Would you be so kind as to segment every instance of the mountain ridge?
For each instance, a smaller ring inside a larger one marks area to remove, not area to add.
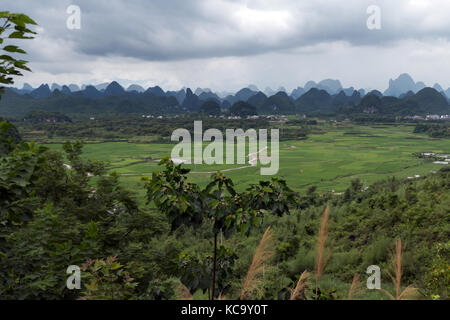
[[[116,81],[95,85],[83,85],[81,90],[77,85],[42,84],[36,89],[25,83],[22,89],[6,88],[5,98],[0,101],[0,115],[9,116],[16,116],[26,111],[31,111],[39,106],[48,111],[54,111],[70,113],[79,113],[116,112],[123,113],[146,112],[168,113],[179,112],[198,112],[203,104],[208,101],[215,101],[223,110],[227,110],[238,102],[249,102],[260,114],[306,114],[373,113],[408,115],[433,113],[450,114],[448,98],[446,94],[450,93],[450,88],[446,91],[437,83],[432,87],[424,87],[423,82],[416,82],[407,74],[401,74],[398,78],[389,80],[389,88],[383,93],[377,90],[372,90],[366,94],[364,89],[343,88],[339,80],[327,79],[318,82],[308,81],[304,88],[298,87],[288,94],[283,86],[276,92],[269,88],[263,91],[255,91],[256,86],[250,85],[226,96],[214,92],[210,89],[197,88],[194,93],[191,88],[184,88],[178,91],[165,91],[158,85],[145,89],[141,86],[132,84],[126,89]],[[109,111],[106,104],[111,102],[111,98],[115,98],[113,106]],[[16,109],[14,104],[21,107]],[[120,101],[123,105],[119,106]]]

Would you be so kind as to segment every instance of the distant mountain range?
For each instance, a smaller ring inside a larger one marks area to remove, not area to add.
[[[214,100],[223,110],[229,109],[234,104],[240,101],[251,103],[262,114],[330,114],[373,113],[407,115],[436,113],[441,114],[450,114],[449,105],[450,88],[444,91],[438,83],[431,88],[420,82],[416,82],[407,74],[403,74],[394,80],[390,79],[388,89],[383,93],[376,90],[366,93],[364,89],[343,88],[339,80],[326,79],[319,82],[309,81],[302,87],[298,87],[289,94],[283,86],[274,91],[270,88],[261,91],[253,84],[234,93],[226,92],[214,92],[208,88],[198,88],[194,91],[189,88],[184,88],[177,91],[164,91],[159,85],[145,89],[141,85],[133,84],[126,89],[116,82],[79,86],[75,84],[63,85],[54,83],[50,86],[45,83],[34,89],[26,82],[22,88],[7,88],[0,102],[0,115],[13,117],[22,116],[31,110],[43,110],[59,112],[67,114],[84,113],[94,114],[105,113],[144,113],[161,114],[191,112],[198,112],[206,101]]]
[[[383,96],[389,96],[400,97],[411,92],[415,93],[427,87],[423,82],[415,82],[409,74],[405,73],[394,79],[390,79],[388,88],[384,91]],[[326,91],[331,95],[337,94],[342,90],[347,96],[351,96],[356,89],[353,87],[347,88],[343,88],[339,80],[326,79],[317,83],[313,81],[308,81],[304,87],[298,87],[289,94],[292,98],[297,99],[308,91],[313,88]],[[85,84],[80,87],[76,84],[62,85],[54,83],[49,87],[49,91],[45,88],[40,88],[46,84],[34,89],[30,84],[25,83],[22,89],[12,87],[10,89],[20,94],[25,94],[30,93],[35,90],[40,89],[41,94],[46,92],[48,94],[56,90],[67,92],[67,88],[72,93],[85,90],[88,86],[92,86],[100,92],[104,92],[111,83],[103,83],[95,85],[87,85]],[[198,96],[203,95],[216,96],[220,99],[224,99],[228,96],[234,96],[238,93],[226,92],[214,92],[208,88],[197,88],[193,93]],[[267,86],[262,92],[267,96],[272,96],[279,92],[288,92],[283,86],[275,90]],[[141,93],[147,91],[141,86],[136,84],[132,84],[124,91],[131,92],[135,91]],[[450,87],[446,91],[437,83],[432,86],[436,90],[443,93],[448,98],[450,98]],[[260,91],[256,85],[249,85],[245,88],[255,92]],[[365,95],[364,89],[359,89],[360,95]],[[158,87],[153,87],[158,89],[160,96],[162,90]],[[186,87],[180,90],[186,91]]]

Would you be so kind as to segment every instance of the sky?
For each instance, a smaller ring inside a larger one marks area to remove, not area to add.
[[[26,82],[34,86],[44,83],[75,84],[97,84],[115,80],[125,86],[134,83],[147,87],[157,85],[166,90],[176,90],[182,87],[210,88],[216,91],[234,91],[253,83],[262,90],[268,86],[276,89],[282,86],[290,91],[310,80],[339,79],[344,87],[386,90],[390,78],[396,78],[402,73],[408,73],[417,81],[422,81],[431,86],[437,82],[446,90],[450,85],[450,2],[446,0],[197,0],[21,0],[10,1],[2,0],[1,10],[26,13],[39,24],[34,29],[38,34],[35,39],[15,42],[28,52],[29,67],[34,71],[16,79],[16,87]],[[67,20],[74,22],[72,12],[67,11],[72,4],[80,7],[80,29],[67,28]],[[379,29],[368,28],[368,22],[375,22],[373,6],[379,8]]]

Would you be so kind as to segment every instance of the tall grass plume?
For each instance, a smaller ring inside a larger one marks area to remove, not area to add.
[[[306,291],[309,287],[309,280],[310,274],[306,269],[301,275],[297,283],[295,288],[293,289],[291,293],[290,300],[306,300]]]
[[[316,291],[316,300],[318,297],[318,290],[319,282],[324,271],[330,255],[326,251],[326,242],[328,237],[329,229],[329,208],[328,204],[322,216],[321,224],[318,235],[316,252],[315,267]]]
[[[363,286],[360,280],[360,276],[359,274],[355,274],[353,278],[353,280],[349,290],[348,296],[348,300],[352,300],[353,298],[358,296],[362,293],[363,289]]]
[[[255,252],[253,257],[252,262],[248,271],[242,288],[240,299],[242,300],[246,299],[250,299],[255,292],[258,296],[262,296],[264,290],[262,276],[264,268],[264,263],[272,257],[274,253],[273,246],[274,246],[273,235],[270,227],[268,227],[263,236]]]
[[[181,301],[182,300],[193,300],[193,296],[192,294],[186,286],[180,282],[180,284],[178,288],[178,295]]]
[[[403,266],[402,262],[404,247],[400,238],[396,240],[394,251],[391,252],[391,266],[394,274],[388,271],[387,273],[391,279],[395,289],[395,296],[385,290],[381,290],[388,295],[390,299],[395,300],[404,300],[413,299],[417,297],[418,289],[411,285],[407,287],[401,292],[401,280],[403,273]]]

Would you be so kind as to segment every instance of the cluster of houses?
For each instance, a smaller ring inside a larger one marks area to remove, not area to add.
[[[419,155],[423,158],[426,158],[434,160],[432,164],[447,165],[450,163],[450,154],[439,154],[432,152],[423,152]],[[412,176],[408,176],[407,179],[411,180],[413,179],[417,179],[421,177],[421,176],[417,174]],[[432,173],[436,173],[436,171],[429,171]]]
[[[426,120],[445,120],[450,119],[450,116],[448,115],[427,115],[426,118]]]
[[[248,116],[244,118],[240,116],[225,116],[223,115],[218,118],[233,120],[239,120],[243,119],[252,120],[261,119],[265,119],[269,121],[273,121],[286,122],[288,121],[288,118],[286,116],[282,115],[254,115]]]
[[[436,115],[428,115],[424,117],[422,116],[417,115],[413,116],[405,116],[404,119],[417,120],[450,120],[450,115],[447,114],[443,115],[438,115],[434,114]]]
[[[142,115],[142,118],[144,118],[151,119],[149,118],[163,119],[163,116],[159,116],[147,115]]]
[[[450,162],[450,154],[439,154],[432,152],[424,152],[420,154],[425,158],[430,158],[436,161],[432,162],[435,164],[448,165]]]
[[[223,115],[217,116],[209,115],[210,118],[216,118],[232,120],[240,120],[245,119],[249,120],[254,119],[265,119],[270,121],[274,121],[287,122],[288,120],[287,116],[281,115],[253,115],[245,117],[237,116],[227,116]],[[142,118],[151,119],[163,119],[164,117],[163,116],[145,115],[145,114],[141,116]],[[180,116],[176,115],[171,118],[177,118]],[[166,117],[166,118],[170,118],[171,117]]]

